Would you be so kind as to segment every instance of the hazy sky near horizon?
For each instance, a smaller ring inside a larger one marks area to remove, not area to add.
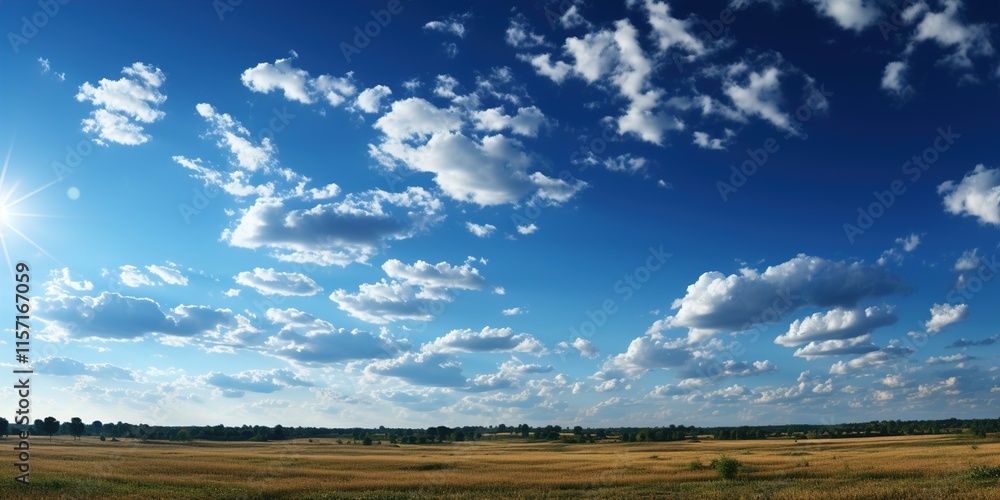
[[[886,419],[996,417],[1000,384],[997,357],[1000,250],[1000,126],[1000,10],[988,1],[767,0],[483,3],[386,1],[320,3],[238,2],[42,2],[0,3],[6,46],[0,48],[0,151],[7,158],[0,194],[5,262],[29,262],[32,272],[33,419],[53,416],[168,425],[404,426],[500,424],[623,425],[824,423]],[[0,342],[6,368],[15,367],[12,330]],[[13,402],[11,383],[0,392]]]

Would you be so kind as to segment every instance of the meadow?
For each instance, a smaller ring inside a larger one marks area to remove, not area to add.
[[[929,435],[839,439],[716,441],[709,438],[694,442],[569,444],[557,442],[533,442],[502,436],[496,439],[429,445],[384,445],[337,444],[335,440],[303,439],[275,442],[165,442],[130,440],[102,442],[93,437],[35,437],[31,444],[31,485],[15,483],[13,465],[0,489],[0,498],[111,498],[134,499],[177,498],[355,498],[359,499],[432,498],[859,498],[1000,498],[1000,479],[970,475],[975,466],[1000,467],[1000,441],[960,435]],[[735,479],[724,479],[708,465],[723,454],[742,463]]]

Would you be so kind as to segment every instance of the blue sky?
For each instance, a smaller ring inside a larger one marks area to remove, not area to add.
[[[606,5],[580,1],[467,4],[373,1],[323,6],[221,1],[166,4],[5,2],[2,6],[7,42],[0,57],[0,143],[9,153],[2,185],[4,243],[10,261],[31,264],[35,295],[32,351],[35,414],[160,424],[373,425],[547,424],[618,425],[808,423],[995,415],[998,270],[1000,231],[1000,169],[995,140],[1000,68],[997,9],[988,2],[823,0],[713,2],[638,0]]]

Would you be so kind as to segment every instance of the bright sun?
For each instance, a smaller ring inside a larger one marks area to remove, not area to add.
[[[13,219],[20,217],[46,217],[45,215],[29,213],[13,212],[15,206],[62,180],[58,179],[17,198],[11,201],[18,186],[16,182],[9,190],[5,185],[6,176],[13,147],[11,145],[0,173],[0,246],[12,274],[13,272],[7,241],[12,232],[29,243],[42,253],[58,263],[59,261],[13,225]]]

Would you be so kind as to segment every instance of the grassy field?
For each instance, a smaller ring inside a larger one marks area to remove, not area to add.
[[[969,478],[968,471],[975,465],[1000,466],[1000,442],[952,435],[823,440],[716,441],[618,444],[527,443],[511,439],[422,446],[366,446],[336,443],[331,440],[299,440],[263,443],[215,443],[101,442],[94,438],[34,438],[31,444],[31,484],[27,487],[13,481],[15,467],[8,465],[8,477],[0,487],[0,498],[365,498],[675,498],[1000,498],[1000,480]],[[707,465],[723,454],[744,463],[737,479],[723,480]],[[13,439],[5,440],[10,458],[14,462]]]

